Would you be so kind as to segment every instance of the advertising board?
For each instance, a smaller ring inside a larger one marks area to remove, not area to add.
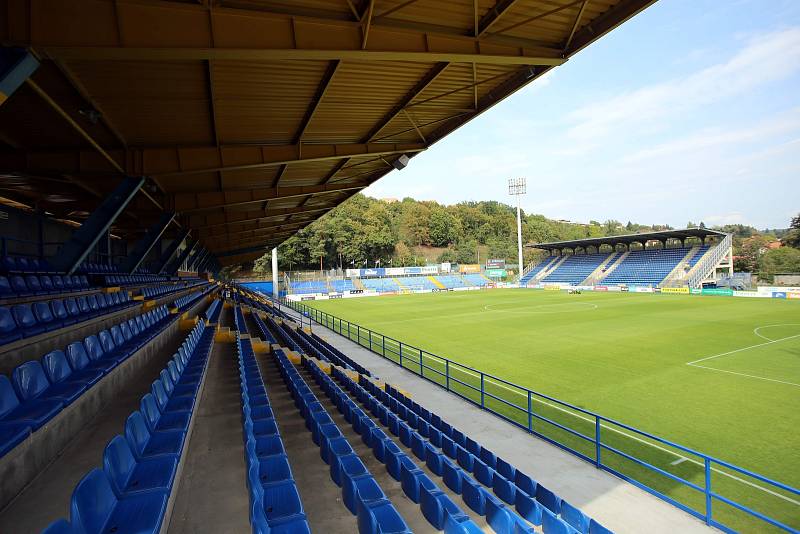
[[[689,287],[661,287],[661,293],[686,294],[690,293]]]
[[[487,269],[484,274],[490,278],[502,278],[506,277],[507,273],[505,269]]]
[[[791,292],[787,292],[787,299],[800,299],[800,292],[797,292],[793,291]]]
[[[729,296],[733,296],[733,290],[729,288],[703,288],[701,292],[702,295],[714,295]]]
[[[459,272],[468,274],[473,273],[480,273],[481,269],[479,264],[459,264]]]
[[[783,291],[773,291],[772,294],[772,298],[776,298],[785,299],[787,298],[787,292]]]
[[[596,286],[594,287],[594,291],[603,292],[607,292],[609,287],[600,285],[601,286]]]

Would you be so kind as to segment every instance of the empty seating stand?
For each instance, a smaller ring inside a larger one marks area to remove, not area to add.
[[[108,294],[100,293],[62,299],[43,300],[32,303],[15,304],[8,307],[0,305],[0,345],[21,339],[35,336],[86,321],[93,318],[136,305],[127,292],[113,292]]]
[[[193,422],[204,382],[208,356],[213,340],[213,330],[200,321],[189,334],[179,350],[153,383],[151,392],[142,397],[139,409],[129,415],[124,425],[124,432],[109,441],[103,454],[101,468],[93,469],[81,479],[72,493],[69,520],[60,519],[49,526],[47,532],[141,534],[162,532],[168,523],[193,426]]]
[[[115,325],[109,329],[68,344],[65,348],[48,352],[39,359],[28,361],[15,368],[10,376],[0,375],[0,450],[0,479],[4,480],[0,488],[0,506],[4,505],[50,461],[58,455],[62,449],[90,417],[103,408],[103,404],[115,395],[121,380],[150,361],[164,341],[152,341],[173,323],[177,316],[169,314],[165,305]]]
[[[237,338],[240,379],[247,476],[250,504],[250,520],[254,533],[287,532],[301,534],[310,531],[279,431],[269,404],[269,398],[249,340]]]
[[[0,301],[23,301],[38,300],[45,297],[57,295],[62,296],[72,293],[85,292],[95,289],[89,282],[85,275],[61,275],[9,273],[0,276]]]

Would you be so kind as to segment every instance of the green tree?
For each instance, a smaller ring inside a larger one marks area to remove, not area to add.
[[[759,277],[770,282],[774,279],[774,274],[787,273],[800,273],[800,250],[789,247],[781,247],[781,248],[770,250],[764,253],[759,260]]]
[[[787,246],[796,248],[800,248],[800,214],[796,215],[798,216],[793,217],[791,221],[789,230],[782,239],[782,243]]]

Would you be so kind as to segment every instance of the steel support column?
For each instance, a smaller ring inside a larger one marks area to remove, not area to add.
[[[203,261],[208,254],[208,251],[204,248],[197,252],[191,262],[186,265],[189,271],[196,270],[197,265],[198,267],[201,261]]]
[[[191,253],[186,257],[186,270],[190,271],[193,263],[195,262],[204,249],[205,250],[198,240],[193,248]],[[181,264],[179,263],[176,271],[181,269]]]
[[[128,256],[122,267],[123,271],[131,274],[135,272],[153,247],[158,241],[174,218],[176,214],[167,212],[162,214],[160,218],[147,232],[144,237],[137,242],[133,250]]]
[[[23,48],[0,47],[0,106],[34,73],[39,66],[39,63],[35,57]]]
[[[170,262],[180,246],[189,235],[189,229],[186,229],[176,238],[162,254],[157,267],[155,274],[159,274],[163,273],[165,269]]]
[[[174,275],[183,263],[195,249],[199,242],[198,241],[188,242],[186,247],[161,273],[169,275]]]
[[[137,193],[145,181],[144,177],[126,177],[117,187],[111,195],[104,200],[81,226],[72,235],[69,241],[63,245],[58,255],[52,260],[56,270],[71,275],[83,261],[102,236],[106,235],[110,227]]]
[[[271,259],[272,269],[273,291],[273,298],[276,299],[278,298],[278,251],[277,247],[272,249]]]

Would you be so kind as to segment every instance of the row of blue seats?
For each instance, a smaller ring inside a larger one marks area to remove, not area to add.
[[[394,432],[395,425],[402,441],[406,435],[412,449],[420,450],[427,445],[416,442],[422,438],[427,438],[429,443],[441,450],[445,458],[455,461],[462,470],[473,474],[475,480],[490,490],[508,505],[513,505],[521,516],[535,525],[541,525],[543,521],[549,522],[551,531],[558,533],[609,534],[609,530],[513,466],[461,432],[437,415],[427,410],[387,384],[385,391],[361,376],[357,384],[344,374],[336,370],[335,377],[354,391],[361,401],[369,404],[379,418]],[[455,491],[459,481],[447,475],[448,486]],[[469,475],[462,471],[461,476],[463,483]],[[415,428],[420,437],[415,439]],[[545,522],[545,533],[549,532]],[[450,469],[443,464],[443,470]]]
[[[0,375],[0,456],[13,448],[31,433],[37,430],[96,383],[158,334],[174,317],[162,306],[99,333],[69,344],[65,351],[55,350],[45,355],[41,361],[31,360],[13,369],[11,381],[6,375]]]
[[[250,520],[254,534],[266,534],[270,532],[283,532],[296,534],[311,533],[280,434],[250,341],[237,336],[237,345],[239,365],[246,462],[248,476],[247,481],[250,500]]]
[[[548,256],[541,261],[529,271],[525,273],[520,281],[522,285],[524,285],[542,271],[548,268],[556,261],[561,257],[555,256]]]
[[[25,276],[20,275],[0,276],[0,299],[16,298],[85,291],[92,289],[86,276],[36,275],[29,274]]]
[[[56,272],[46,259],[18,256],[19,257],[9,256],[3,256],[0,260],[0,272],[9,273],[38,273],[47,274]]]
[[[171,277],[162,275],[142,274],[126,274],[122,275],[109,275],[103,277],[104,286],[117,286],[143,284],[168,281]]]
[[[17,304],[10,307],[0,307],[0,345],[8,343],[19,339],[26,338],[74,324],[137,304],[127,292],[114,292],[107,294],[99,293],[75,298],[59,299],[47,301],[39,301],[32,304]]]
[[[322,360],[331,362],[342,367],[352,370],[367,376],[371,376],[370,372],[364,367],[359,364],[331,345],[327,343],[315,334],[309,334],[300,328],[290,328],[286,329],[300,345],[303,350],[300,352],[310,354]]]
[[[385,465],[388,473],[396,480],[400,482],[404,493],[413,502],[420,505],[421,512],[428,522],[437,530],[444,530],[448,533],[476,534],[482,532],[479,526],[422,471],[410,456],[403,452],[393,439],[380,429],[370,416],[353,401],[341,387],[310,360],[306,359],[304,364],[321,388],[345,417],[379,461]],[[342,472],[341,478],[358,477],[361,466],[357,463],[347,463],[337,469]]]
[[[216,298],[205,312],[201,316],[211,324],[215,324],[219,322],[219,318],[222,310],[222,301]]]
[[[391,433],[436,475],[443,478],[443,483],[455,493],[460,495],[469,509],[481,516],[485,516],[488,523],[498,534],[530,533],[535,532],[523,517],[484,489],[473,479],[437,449],[433,443],[395,416],[396,425],[389,424],[389,409],[337,369],[332,376],[366,406],[379,422],[387,427]],[[359,422],[360,432],[379,459],[385,458],[387,470],[395,479],[399,480],[406,495],[415,502],[420,503],[424,515],[436,528],[451,532],[471,533],[480,531],[461,509],[438,488],[434,481],[417,466],[412,457],[401,450],[390,436],[386,433],[368,416]],[[338,394],[337,403],[343,407],[345,417],[349,417],[348,410],[361,409],[347,394]]]
[[[141,288],[141,294],[146,298],[151,298],[158,297],[199,285],[201,283],[195,283],[190,285],[178,284],[169,284],[154,286],[150,286]]]
[[[260,337],[266,342],[270,345],[277,343],[277,340],[267,327],[263,320],[261,319],[259,315],[254,313],[253,315],[253,319],[256,325],[259,330]]]
[[[193,292],[189,294],[181,296],[174,301],[174,306],[183,311],[187,310],[199,300],[215,290],[216,286],[214,285],[210,285],[201,291]]]
[[[213,341],[213,329],[206,329],[201,321],[188,335],[181,348],[153,383],[151,391],[140,400],[140,409],[133,412],[126,420],[124,434],[111,438],[104,451],[102,469],[94,468],[76,485],[71,498],[69,521],[60,518],[48,527],[45,534],[156,533],[161,531],[186,441],[206,367],[207,358]]]
[[[305,421],[313,441],[320,449],[320,456],[329,466],[331,479],[342,488],[342,502],[352,514],[357,516],[359,534],[369,534],[381,532],[402,533],[412,532],[362,461],[354,451],[351,445],[313,392],[282,350],[277,350],[274,355],[279,367],[280,373]]]

